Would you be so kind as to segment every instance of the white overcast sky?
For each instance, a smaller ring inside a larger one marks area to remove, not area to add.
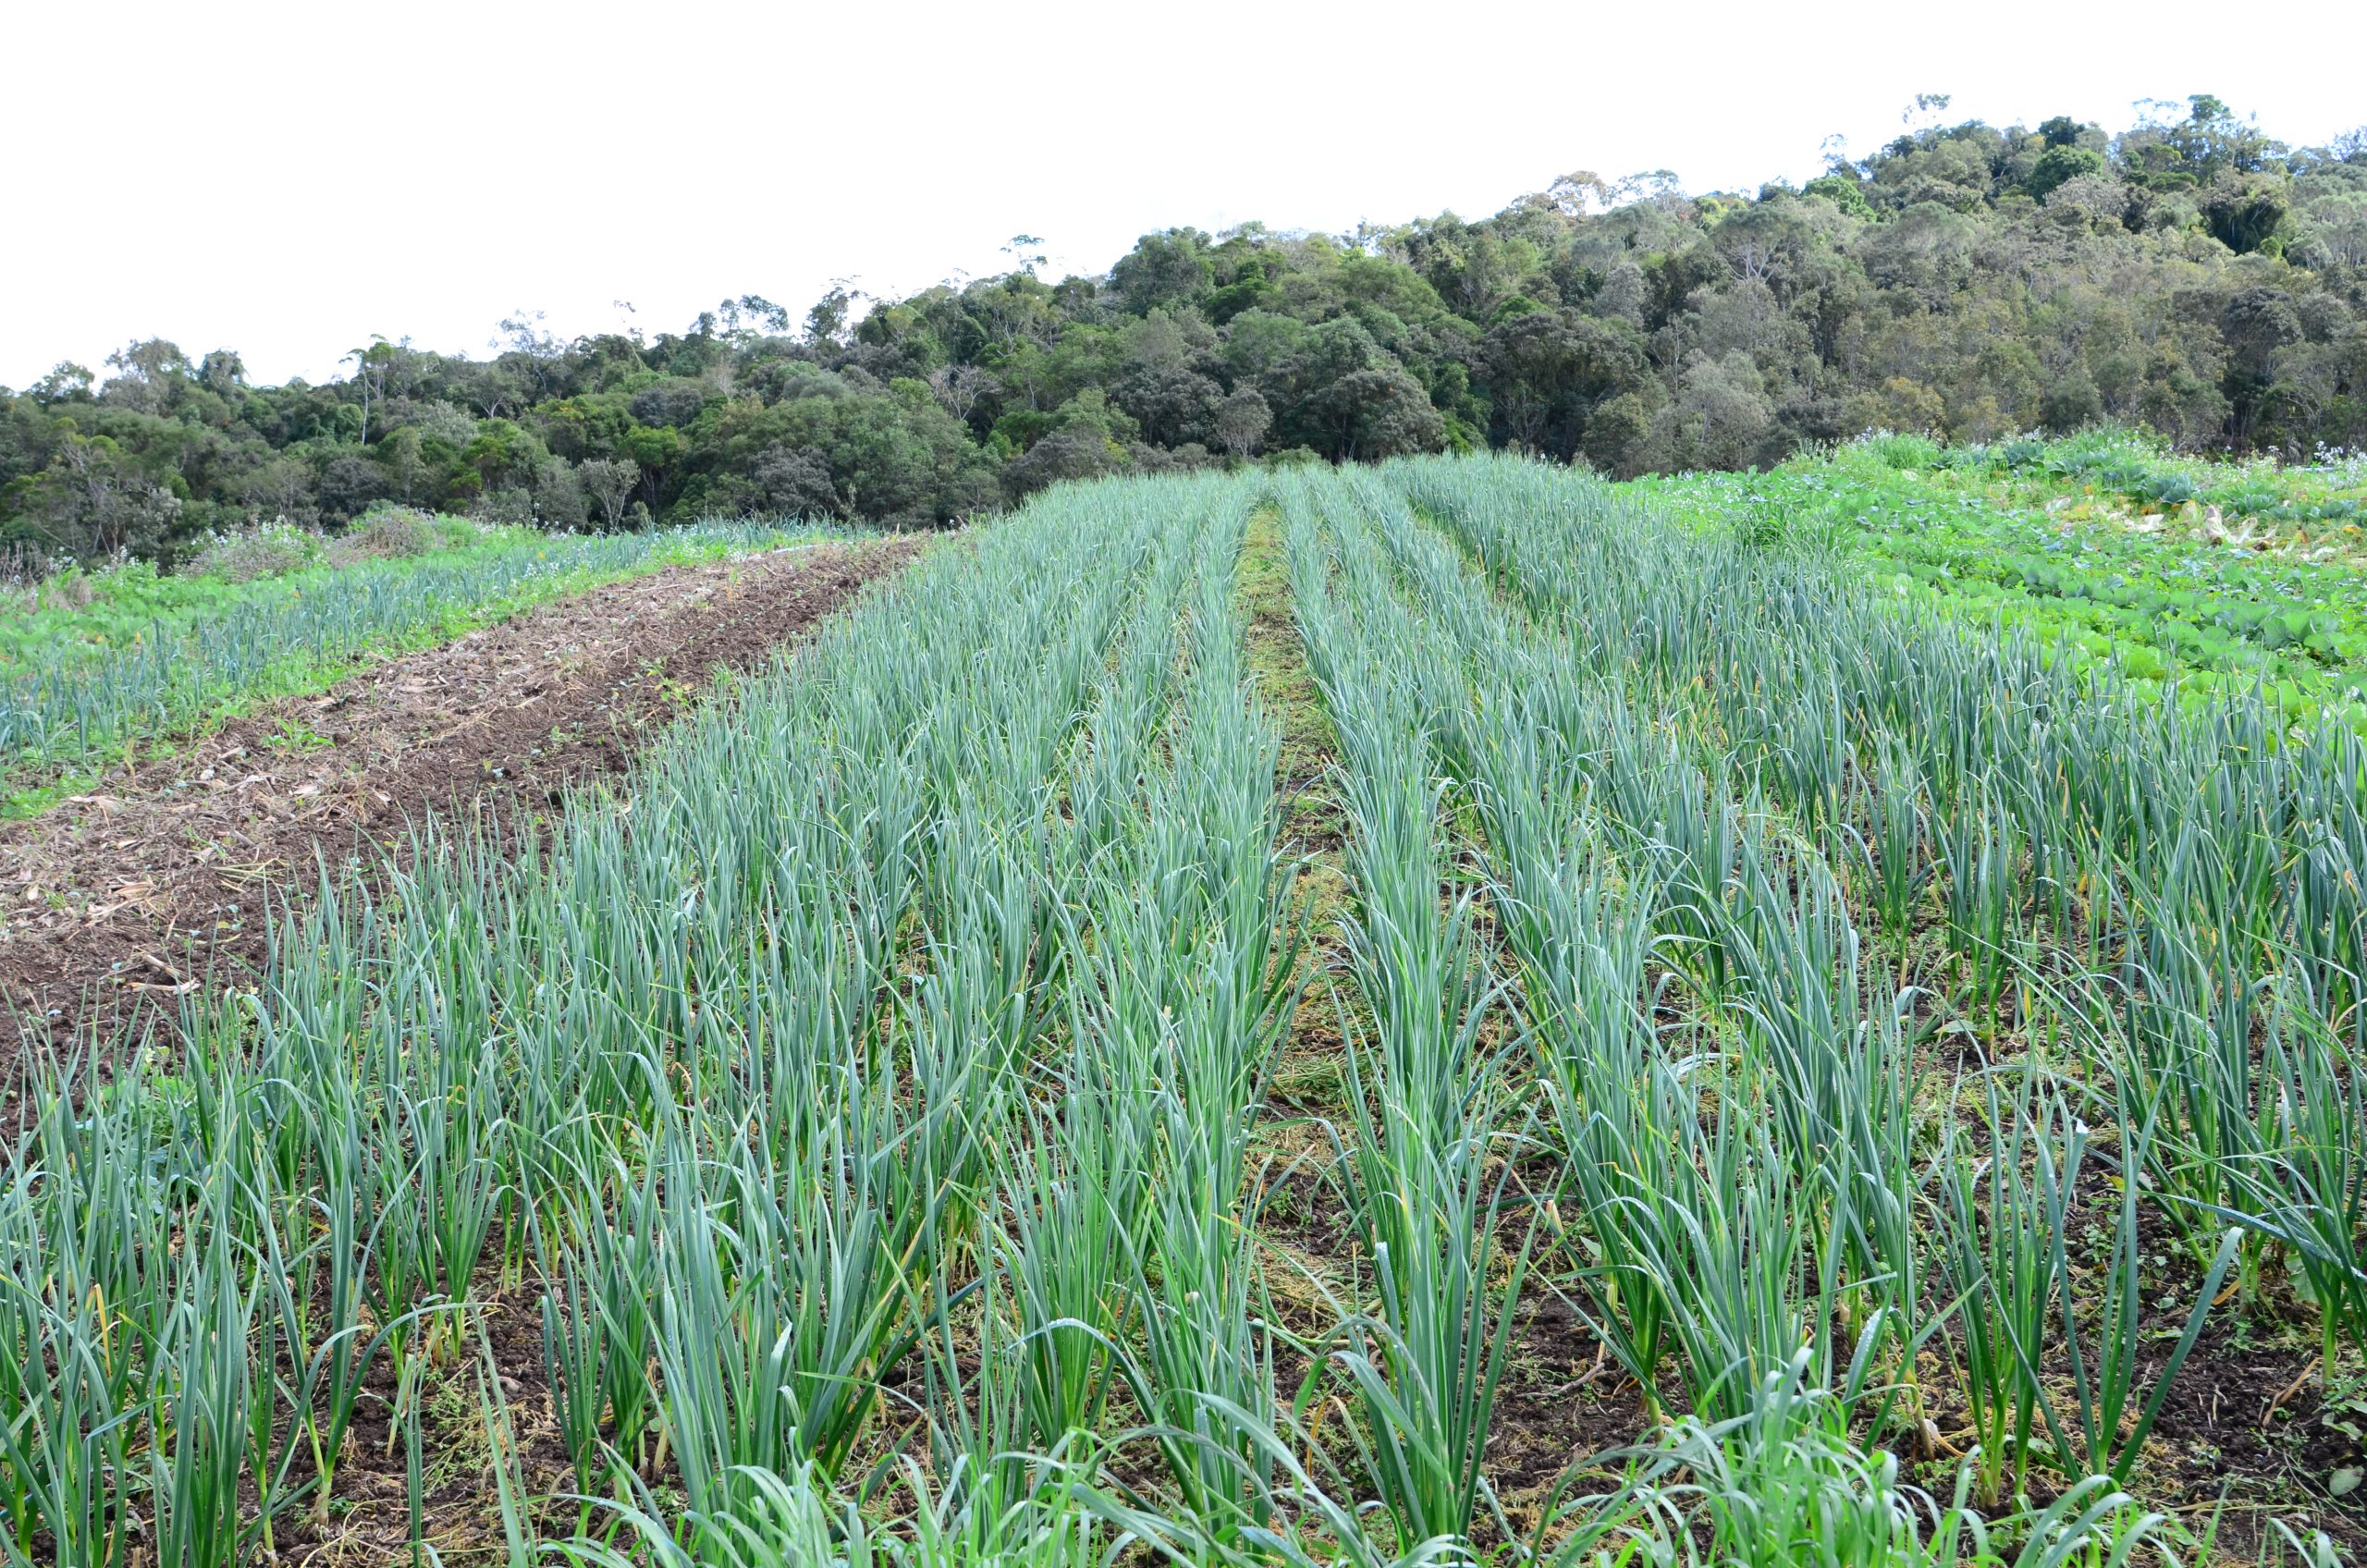
[[[880,295],[1005,266],[1000,247],[1018,231],[1044,237],[1057,270],[1101,271],[1145,229],[1245,222],[1331,230],[1453,211],[1481,216],[1565,172],[1671,169],[1694,191],[1813,176],[1828,134],[1859,155],[1897,131],[1902,104],[1919,91],[1953,93],[1950,116],[2032,123],[2055,112],[2126,126],[2133,100],[2214,92],[2287,141],[2310,143],[2367,120],[2367,4],[2293,0],[2272,7],[2072,3],[2042,6],[1395,3],[1208,5],[571,3],[37,5],[0,4],[0,97],[11,133],[0,216],[0,384],[23,386],[66,358],[92,366],[129,338],[165,336],[192,353],[232,346],[260,381],[337,376],[339,356],[375,334],[478,353],[503,314],[540,309],[561,337],[612,327],[630,300],[644,331],[677,329],[724,296],[757,291],[801,312],[837,276]]]

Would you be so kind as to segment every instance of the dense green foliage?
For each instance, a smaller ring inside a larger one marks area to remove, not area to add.
[[[555,340],[530,320],[505,323],[506,348],[482,361],[374,341],[339,384],[251,386],[228,349],[197,358],[153,339],[112,356],[106,382],[72,364],[0,403],[0,531],[87,558],[122,548],[156,555],[250,519],[340,523],[380,497],[564,527],[754,509],[927,525],[968,516],[1061,480],[1297,451],[1331,460],[1507,445],[1622,474],[1772,464],[1807,444],[1885,426],[1976,442],[2110,420],[2149,426],[2182,447],[2286,454],[2367,443],[2367,137],[2288,150],[2208,96],[2117,134],[2057,117],[2032,130],[1972,123],[1917,129],[1797,189],[1684,197],[1665,175],[1612,183],[1580,173],[1478,223],[1449,215],[1339,238],[1245,226],[1218,238],[1186,228],[1147,236],[1104,276],[1041,280],[1024,242],[1014,272],[871,302],[833,292],[793,332],[787,310],[745,295],[676,334]]]
[[[2109,663],[2146,681],[2175,681],[2190,706],[2224,690],[2258,688],[2296,718],[2326,708],[2358,728],[2367,724],[2367,538],[2353,519],[2367,514],[2367,465],[2355,459],[2310,468],[2182,460],[2128,433],[2107,429],[2053,442],[2030,439],[1950,448],[1923,437],[1877,435],[1747,475],[1697,473],[1638,482],[1637,491],[1762,545],[1810,545],[1844,550],[1895,594],[1980,620],[2008,620],[2083,663]]]

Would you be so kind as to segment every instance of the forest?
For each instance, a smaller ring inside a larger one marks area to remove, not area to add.
[[[1039,240],[1015,236],[1008,272],[879,300],[836,289],[803,313],[744,294],[675,332],[556,338],[533,312],[513,314],[482,360],[377,338],[348,354],[342,381],[254,386],[235,351],[138,340],[92,369],[66,362],[22,392],[0,387],[0,539],[18,559],[175,558],[216,534],[278,521],[333,531],[386,502],[576,531],[754,512],[925,529],[1004,508],[1061,479],[1509,447],[1621,476],[1758,467],[1874,428],[1972,442],[2108,423],[2151,428],[2180,450],[2306,458],[2367,444],[2367,127],[2322,147],[2290,148],[2212,95],[2146,107],[2119,131],[2058,116],[2032,129],[1945,122],[1946,99],[1921,96],[1913,126],[1862,161],[1838,157],[1803,187],[1687,195],[1666,171],[1613,181],[1576,172],[1478,222],[1448,215],[1338,236],[1245,225],[1217,236],[1184,227],[1146,236],[1104,276],[1046,279]]]

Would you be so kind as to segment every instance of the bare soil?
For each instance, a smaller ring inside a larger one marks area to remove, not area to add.
[[[65,1046],[117,1040],[176,1013],[181,997],[202,986],[232,984],[263,959],[272,911],[317,884],[318,870],[375,862],[432,814],[518,827],[552,811],[572,787],[619,772],[719,672],[750,670],[918,552],[918,540],[806,547],[671,570],[593,590],[439,647],[391,660],[319,694],[273,702],[172,755],[133,763],[38,817],[0,829],[0,1018],[13,1011],[17,1031],[0,1022],[0,1063],[19,1039]]]

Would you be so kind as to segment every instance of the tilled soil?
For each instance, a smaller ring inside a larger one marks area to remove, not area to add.
[[[918,541],[805,547],[664,571],[600,588],[358,675],[320,694],[273,702],[172,756],[135,764],[38,817],[0,830],[0,1064],[26,1036],[65,1046],[116,1039],[158,1015],[169,1020],[184,993],[251,972],[264,951],[270,911],[316,883],[318,869],[398,847],[430,813],[518,824],[552,810],[571,786],[618,772],[718,672],[750,669],[918,553]]]

